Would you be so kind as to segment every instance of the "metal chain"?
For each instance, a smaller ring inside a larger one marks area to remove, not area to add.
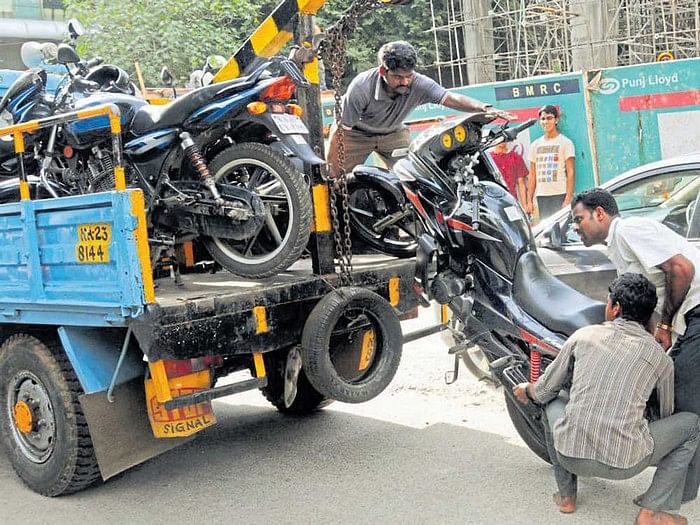
[[[335,109],[334,113],[338,146],[338,157],[337,176],[333,182],[336,195],[331,195],[330,204],[334,236],[334,241],[338,263],[340,281],[341,285],[352,285],[352,250],[349,208],[349,198],[345,168],[344,128],[341,123],[342,102],[341,91],[341,83],[345,68],[345,62],[348,39],[357,26],[360,17],[367,12],[383,5],[378,0],[358,0],[350,6],[336,23],[325,31],[326,37],[319,48],[319,52],[326,68],[331,74],[331,82],[335,95]],[[343,223],[342,232],[340,224],[340,214],[337,206],[337,192],[340,192]]]

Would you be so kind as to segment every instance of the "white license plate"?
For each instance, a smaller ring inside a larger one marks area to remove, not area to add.
[[[284,134],[308,134],[309,132],[303,121],[300,118],[293,115],[285,114],[277,114],[271,113],[271,117],[279,129],[280,132]]]

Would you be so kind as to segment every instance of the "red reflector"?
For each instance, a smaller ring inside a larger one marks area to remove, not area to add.
[[[221,366],[223,363],[223,357],[219,356],[206,356],[198,358],[183,360],[164,360],[164,365],[167,377],[172,378],[178,377],[207,369],[207,368]]]
[[[286,101],[293,97],[295,90],[295,86],[292,80],[285,76],[286,77],[281,77],[268,86],[260,95],[260,100],[267,101],[275,100],[276,101]]]
[[[72,158],[74,154],[74,149],[69,145],[68,145],[63,148],[63,153],[66,158]]]
[[[270,106],[271,112],[276,113],[284,113],[286,112],[286,108],[284,104],[276,103],[272,103],[268,105]]]

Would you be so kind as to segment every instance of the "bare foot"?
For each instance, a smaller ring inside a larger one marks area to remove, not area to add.
[[[653,511],[642,507],[635,521],[635,525],[687,525],[688,521],[685,517],[675,514],[659,511]]]
[[[576,509],[576,496],[562,496],[558,493],[553,494],[553,499],[554,503],[558,506],[558,510],[562,513],[567,513],[565,514],[573,513]]]

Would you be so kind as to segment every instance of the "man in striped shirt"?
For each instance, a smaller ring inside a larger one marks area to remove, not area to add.
[[[686,518],[678,515],[689,462],[693,457],[700,441],[700,420],[696,414],[685,412],[673,414],[673,363],[646,328],[657,302],[656,289],[650,281],[640,274],[626,273],[611,283],[606,309],[606,323],[581,328],[571,336],[555,359],[535,384],[524,383],[513,388],[515,394],[523,404],[531,400],[544,404],[548,424],[547,443],[559,491],[553,497],[561,512],[569,513],[575,511],[577,476],[626,479],[637,475],[649,466],[656,465],[658,469],[648,490],[634,501],[641,507],[636,524],[687,524]],[[657,392],[661,419],[649,423],[644,415],[648,400],[654,388]],[[564,390],[570,385],[568,395]]]

